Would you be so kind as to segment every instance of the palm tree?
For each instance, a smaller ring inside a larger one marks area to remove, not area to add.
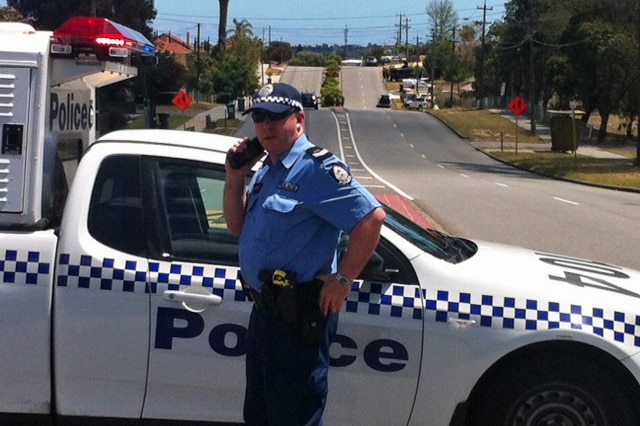
[[[219,18],[218,41],[218,51],[222,52],[221,51],[225,49],[225,43],[227,32],[226,25],[228,13],[228,9],[230,0],[219,0],[219,7],[220,11]]]
[[[234,35],[232,36],[238,39],[245,39],[250,40],[253,36],[252,25],[245,19],[239,20],[235,18],[233,19],[234,29],[227,32]]]

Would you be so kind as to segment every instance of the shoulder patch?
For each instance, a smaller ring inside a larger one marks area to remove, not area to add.
[[[352,182],[352,177],[349,172],[346,168],[338,164],[333,166],[332,172],[334,178],[339,184],[346,185]]]
[[[305,151],[307,153],[320,161],[323,161],[333,156],[333,154],[329,151],[323,148],[317,146],[313,146]]]

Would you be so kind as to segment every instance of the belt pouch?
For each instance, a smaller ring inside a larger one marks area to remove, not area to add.
[[[312,348],[318,347],[324,340],[325,336],[326,318],[323,314],[320,307],[320,291],[324,283],[320,280],[315,280],[310,282],[300,283],[297,287],[297,300],[299,308],[298,312],[297,325],[300,342],[303,347]]]
[[[279,293],[276,299],[276,304],[282,320],[288,323],[294,324],[297,322],[297,318],[299,307],[297,303],[296,293],[299,286],[297,284],[273,289]]]

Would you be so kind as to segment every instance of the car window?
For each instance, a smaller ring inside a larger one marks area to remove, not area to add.
[[[101,165],[96,178],[92,192],[88,217],[88,231],[95,239],[104,244],[118,250],[135,255],[144,256],[146,252],[146,239],[144,231],[144,215],[141,185],[140,162],[138,157],[134,156],[117,155],[106,158]]]
[[[224,171],[221,167],[195,162],[167,161],[158,161],[156,169],[158,188],[158,200],[161,207],[168,237],[168,245],[163,252],[164,261],[168,257],[175,260],[238,265],[238,238],[228,232],[226,221],[223,212]]]

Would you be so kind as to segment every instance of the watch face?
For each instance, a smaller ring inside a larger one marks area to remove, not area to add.
[[[337,274],[337,278],[340,284],[345,287],[350,287],[351,285],[349,278],[341,274]]]

